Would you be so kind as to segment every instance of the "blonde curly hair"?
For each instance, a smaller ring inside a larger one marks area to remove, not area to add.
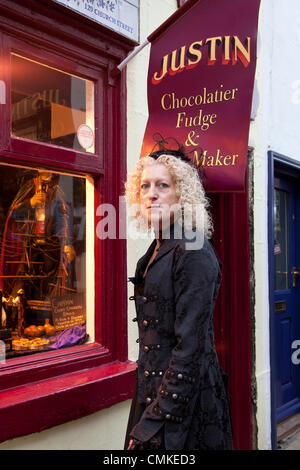
[[[199,177],[197,169],[190,164],[173,155],[163,154],[156,159],[149,156],[144,157],[138,160],[136,164],[136,171],[129,175],[128,181],[125,184],[125,195],[128,202],[129,206],[135,208],[134,216],[139,227],[143,230],[149,230],[148,225],[141,213],[139,208],[140,204],[140,189],[142,173],[146,166],[161,164],[165,165],[174,181],[179,204],[181,208],[184,225],[195,228],[208,238],[211,238],[213,230],[212,220],[208,210],[209,208],[209,201],[205,194],[203,186]]]

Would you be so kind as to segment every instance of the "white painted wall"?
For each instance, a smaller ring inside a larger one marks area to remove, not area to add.
[[[299,147],[300,143],[299,124],[300,120],[300,64],[298,59],[300,40],[300,4],[298,0],[289,0],[285,2],[274,0],[262,0],[261,5],[259,23],[260,46],[258,52],[257,71],[256,76],[260,100],[256,119],[251,125],[249,144],[255,147],[254,164],[254,220],[255,262],[255,282],[256,360],[258,445],[259,449],[271,449],[270,394],[269,315],[268,280],[268,222],[267,200],[268,178],[268,162],[267,151],[272,150],[300,161]]]
[[[300,64],[299,59],[300,37],[300,3],[296,0],[288,0],[288,2],[283,2],[272,0],[273,8],[273,37],[272,60],[271,85],[272,121],[270,124],[270,143],[271,149],[297,160],[300,161],[300,135],[299,131],[300,115]]]
[[[250,129],[249,145],[254,147],[254,243],[255,295],[256,359],[257,403],[258,447],[262,449],[269,449],[271,445],[270,394],[270,374],[269,341],[268,269],[267,222],[267,156],[269,137],[269,120],[265,120],[265,116],[270,116],[271,111],[270,90],[270,80],[272,40],[272,21],[271,16],[273,3],[268,0],[261,3],[259,22],[258,54],[257,59],[256,80],[259,96],[259,105],[256,118],[251,124]]]
[[[38,433],[31,434],[27,436],[13,439],[0,444],[0,451],[3,450],[118,450],[123,449],[124,441],[124,433],[126,428],[128,416],[128,401],[118,404],[106,409],[95,413],[86,417],[63,424]]]
[[[300,0],[262,0],[259,21],[259,44],[256,79],[259,92],[259,105],[255,120],[251,123],[249,144],[255,148],[254,165],[255,178],[254,197],[255,282],[256,346],[256,358],[258,445],[260,449],[271,449],[270,404],[269,314],[268,291],[267,196],[267,150],[273,150],[300,161],[300,134],[298,130],[300,119],[300,64],[299,60],[300,30]],[[9,449],[122,449],[130,404],[129,400],[84,418],[41,432],[0,444],[0,450]],[[127,132],[128,172],[134,171],[134,166],[139,154],[147,119],[147,104],[146,81],[150,46],[147,46],[127,67],[128,134]],[[141,42],[160,24],[177,9],[177,0],[141,0],[141,23],[140,38]],[[128,276],[133,275],[137,259],[142,255],[147,245],[146,241],[129,239],[127,243],[128,255]],[[135,316],[134,306],[129,304],[129,358],[133,360],[137,359],[137,325],[130,320]],[[132,295],[131,286],[128,295]]]

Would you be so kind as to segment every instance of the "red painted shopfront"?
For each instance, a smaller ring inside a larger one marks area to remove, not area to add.
[[[111,76],[111,72],[133,47],[133,42],[53,2],[43,1],[5,1],[0,2],[1,104],[0,146],[1,226],[2,263],[8,263],[2,273],[3,299],[16,287],[9,284],[8,265],[12,270],[19,254],[31,271],[18,272],[19,287],[25,286],[30,276],[29,299],[32,317],[24,318],[28,325],[34,322],[34,305],[46,305],[44,299],[32,300],[34,296],[32,289],[45,276],[45,256],[51,261],[50,250],[40,249],[44,260],[38,259],[36,245],[44,247],[45,242],[32,231],[24,238],[24,219],[14,221],[19,230],[10,232],[11,222],[15,214],[26,207],[26,188],[36,175],[46,175],[42,184],[53,185],[58,180],[59,194],[66,194],[65,203],[62,196],[56,197],[61,205],[52,203],[53,212],[57,206],[61,221],[68,220],[68,227],[76,230],[75,261],[76,279],[71,287],[61,281],[64,275],[71,277],[65,268],[52,282],[69,303],[73,301],[71,296],[76,290],[86,297],[85,304],[80,304],[89,316],[89,335],[92,340],[79,344],[70,342],[68,347],[43,351],[24,350],[24,344],[15,343],[17,349],[7,352],[8,359],[0,365],[0,441],[24,435],[86,415],[131,397],[134,385],[133,366],[127,359],[127,297],[126,240],[106,240],[103,244],[93,233],[97,223],[96,209],[102,201],[117,206],[126,174],[126,97],[125,74],[116,80]],[[64,247],[56,246],[66,261],[67,248],[73,243],[65,241]],[[34,349],[33,337],[22,341]],[[25,245],[24,239],[28,245],[26,256],[18,250]],[[50,279],[46,277],[45,293],[49,291]],[[13,207],[9,220],[6,215],[9,207]],[[72,205],[72,221],[67,209]],[[41,272],[35,270],[42,264]],[[15,236],[13,243],[9,233]]]
[[[73,286],[62,284],[63,273],[72,277],[66,269],[61,269],[62,275],[47,283],[45,290],[54,283],[65,301],[74,292],[84,295],[89,340],[58,349],[14,351],[9,359],[0,365],[0,441],[42,430],[89,414],[131,397],[133,392],[135,364],[127,360],[127,293],[126,240],[99,240],[96,235],[97,209],[100,203],[111,203],[117,208],[126,174],[126,72],[117,75],[112,72],[134,47],[133,42],[53,2],[41,0],[14,1],[2,0],[0,4],[0,35],[1,123],[0,130],[1,244],[8,248],[9,262],[12,267],[21,244],[9,245],[7,240],[12,214],[7,222],[6,214],[10,207],[33,209],[26,200],[26,189],[30,180],[44,173],[53,181],[58,181],[66,198],[62,206],[69,221],[68,206],[72,207],[72,226],[76,235]],[[252,370],[251,333],[249,209],[248,183],[244,192],[233,194],[211,194],[215,227],[214,243],[223,263],[223,281],[216,308],[216,342],[221,364],[230,376],[229,388],[233,415],[235,448],[250,450],[253,446],[253,410],[251,380]],[[32,260],[22,251],[22,262],[31,268],[41,262],[33,248]],[[67,263],[69,242],[58,247]],[[20,272],[19,277],[21,288],[28,280],[28,272]],[[30,276],[40,281],[45,272],[30,271]],[[27,238],[35,241],[37,234],[30,232]],[[38,305],[41,299],[31,300],[31,305]],[[9,280],[2,275],[2,287]],[[23,183],[24,189],[20,197],[19,190]],[[80,272],[85,272],[84,279],[80,279]]]
[[[245,192],[236,193],[210,194],[213,208],[214,228],[214,245],[220,257],[222,264],[222,282],[215,310],[215,336],[218,355],[222,366],[229,376],[229,387],[234,433],[234,447],[238,450],[256,449],[255,398],[255,383],[253,379],[254,368],[253,357],[253,302],[252,295],[253,289],[252,278],[252,240],[250,190],[248,193],[248,181],[245,180]]]

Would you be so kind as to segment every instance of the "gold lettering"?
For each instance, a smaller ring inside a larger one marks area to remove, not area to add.
[[[247,36],[247,50],[244,46],[238,37],[239,36],[234,36],[234,60],[236,63],[238,59],[238,55],[240,59],[246,67],[250,62],[250,48],[251,38]],[[242,54],[238,54],[238,51],[241,53]]]
[[[232,156],[233,160],[232,165],[235,165],[235,158],[239,157],[239,155],[237,154],[235,154]]]
[[[209,61],[214,62],[216,61],[216,45],[217,41],[222,41],[222,37],[220,36],[218,37],[214,37],[206,39],[206,43],[204,44],[209,44],[210,53],[209,60]]]
[[[161,105],[162,109],[166,110],[171,110],[188,107],[192,108],[195,106],[199,106],[203,105],[216,103],[224,101],[234,100],[238,91],[238,88],[228,89],[223,91],[223,84],[221,84],[219,88],[213,91],[207,91],[207,87],[203,87],[202,94],[178,97],[176,95],[174,92],[170,93],[166,93],[162,95],[161,100]],[[213,114],[210,116],[214,116]]]
[[[164,77],[167,73],[168,58],[168,54],[163,57],[163,62],[162,67],[161,74],[159,77],[157,72],[155,72],[152,79],[152,83],[155,84],[159,83]]]
[[[212,114],[210,118],[210,124],[214,125],[216,122],[217,115],[216,114]]]
[[[224,99],[227,101],[231,99],[231,90],[226,90],[224,93]],[[229,97],[227,96],[230,95]]]
[[[199,115],[194,118],[194,126],[199,126],[201,125],[202,115],[203,112],[202,109],[200,109],[199,114]]]
[[[192,107],[193,105],[194,107],[195,102],[195,98],[194,96],[190,96],[187,101],[188,101],[188,106]],[[191,101],[193,102],[191,105]]]
[[[219,150],[218,148],[217,153],[216,159],[215,166],[222,166],[222,162],[221,162],[220,158],[223,158],[223,156],[220,156],[220,148]]]
[[[214,102],[214,100],[213,93],[208,93],[207,96],[207,104],[210,104]]]
[[[182,69],[184,69],[185,65],[185,54],[186,46],[182,46],[180,49],[180,53],[179,57],[180,57],[179,61],[179,65],[177,67],[176,64],[177,50],[172,51],[170,73],[175,72],[175,73]]]
[[[188,51],[188,56],[196,56],[196,58],[195,60],[191,60],[191,58],[188,59],[188,65],[195,65],[200,61],[202,57],[202,52],[198,49],[202,46],[202,41],[196,41],[190,45]],[[196,48],[197,44],[200,47],[198,48]]]
[[[197,165],[198,166],[200,165],[200,161],[198,152],[196,149],[194,152],[193,159],[193,163]],[[203,163],[203,159],[202,157],[202,161]]]
[[[224,59],[223,59],[225,63],[228,63],[230,60],[230,36],[225,36],[224,39]]]
[[[170,94],[164,94],[162,97],[161,101],[161,105],[164,110],[168,110],[171,109],[171,105],[168,106],[170,107],[166,107],[165,104],[165,99],[167,96],[170,100]]]
[[[183,116],[184,116],[187,114],[184,112],[180,113],[178,113],[177,122],[176,128],[179,128],[181,124],[181,123],[183,120]]]
[[[235,99],[235,92],[239,91],[238,90],[238,88],[234,88],[233,90],[232,88],[232,99]]]
[[[198,153],[198,150],[194,150],[193,155],[193,163],[197,165],[198,166],[215,167],[226,166],[231,166],[235,165],[236,161],[236,159],[240,156],[237,154],[223,156],[220,149],[217,149],[216,155],[207,155],[207,150],[203,151],[202,155]]]
[[[214,166],[214,157],[212,156],[208,156],[207,159],[207,166]]]
[[[205,166],[207,151],[206,149],[203,153],[202,158],[202,166]]]
[[[223,163],[226,167],[227,166],[231,165],[231,160],[232,156],[230,155],[226,155],[228,156],[224,157]],[[229,163],[226,162],[229,160]]]
[[[246,68],[250,62],[250,55],[251,37],[247,37],[243,43],[237,35],[233,36],[227,35],[225,36],[217,36],[208,38],[205,40],[201,40],[195,41],[189,45],[184,45],[163,56],[160,71],[153,74],[152,81],[154,85],[159,84],[167,74],[173,75],[186,69],[190,69],[196,66],[202,59],[203,54],[201,49],[203,44],[208,46],[208,65],[210,66],[214,65],[217,60],[217,54],[220,63],[223,65],[228,65],[232,54],[232,65],[235,65],[239,59]]]

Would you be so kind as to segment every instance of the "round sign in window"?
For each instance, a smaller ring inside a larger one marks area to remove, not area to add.
[[[88,125],[84,124],[83,124],[78,127],[77,134],[77,136],[79,143],[84,149],[88,149],[93,146],[94,142],[94,135],[93,131]]]

